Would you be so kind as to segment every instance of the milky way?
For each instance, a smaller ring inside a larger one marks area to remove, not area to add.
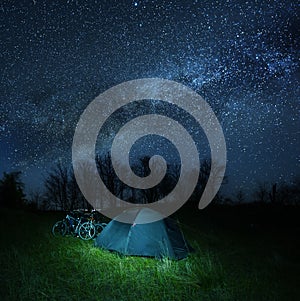
[[[197,92],[210,104],[222,125],[228,148],[228,164],[227,168],[228,182],[226,190],[229,195],[240,189],[251,190],[258,181],[270,182],[288,180],[300,174],[299,65],[299,4],[295,1],[86,1],[36,1],[2,1],[0,9],[1,19],[1,85],[0,120],[0,171],[22,170],[25,183],[34,187],[40,186],[43,175],[58,159],[70,165],[72,139],[77,122],[86,106],[100,93],[121,82],[144,77],[158,77],[178,81],[190,87]]]

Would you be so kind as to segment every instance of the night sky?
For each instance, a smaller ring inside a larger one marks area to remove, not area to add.
[[[223,193],[230,195],[241,189],[250,193],[260,181],[272,182],[289,181],[300,174],[299,30],[299,1],[289,1],[139,1],[0,1],[1,31],[0,169],[0,173],[21,170],[28,190],[42,187],[43,176],[58,160],[70,166],[73,134],[77,123],[85,107],[98,95],[114,85],[133,79],[152,77],[171,79],[187,85],[197,92],[210,104],[222,125],[228,149],[227,183]]]

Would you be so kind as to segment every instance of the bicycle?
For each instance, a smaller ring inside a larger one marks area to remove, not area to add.
[[[87,222],[87,218],[83,216],[79,217],[76,218],[68,214],[67,214],[66,218],[65,218],[61,221],[56,222],[52,228],[52,234],[55,236],[64,236],[70,234],[68,235],[78,236],[82,239],[84,240],[88,240],[93,238],[96,232],[96,229],[93,223],[89,221]]]
[[[94,217],[93,213],[92,213],[88,221],[82,224],[80,229],[82,233],[83,236],[86,235],[89,237],[94,238],[99,235],[104,228],[107,224],[108,223],[100,222]]]
[[[103,222],[101,222],[101,215],[98,211],[94,210],[91,213],[91,218],[93,223],[95,227],[95,232],[96,233],[92,234],[93,239],[94,238],[100,234],[103,229],[107,226],[107,223]]]
[[[94,238],[99,235],[102,231],[107,225],[107,223],[94,223],[95,231],[94,236],[93,234],[93,238]]]

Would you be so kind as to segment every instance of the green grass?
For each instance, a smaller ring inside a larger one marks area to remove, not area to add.
[[[71,237],[61,238],[51,237],[51,226],[62,216],[49,213],[31,213],[19,211],[15,212],[0,209],[1,222],[0,235],[1,242],[0,257],[0,300],[165,300],[244,300],[300,300],[300,295],[297,289],[299,278],[298,246],[299,240],[295,243],[296,238],[290,230],[288,236],[283,233],[274,233],[268,230],[256,232],[243,229],[226,228],[201,215],[190,216],[188,211],[183,211],[180,218],[185,222],[182,226],[184,232],[196,251],[186,259],[179,261],[165,259],[159,260],[148,258],[123,256],[93,247],[93,242],[87,242]]]

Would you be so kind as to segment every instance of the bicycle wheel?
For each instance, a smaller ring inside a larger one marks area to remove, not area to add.
[[[79,228],[78,233],[80,238],[84,240],[89,240],[93,238],[95,234],[96,230],[94,225],[90,222],[84,222]]]
[[[94,224],[95,228],[95,234],[93,238],[94,238],[99,235],[107,224],[105,223],[96,223]]]
[[[55,236],[65,236],[67,231],[67,226],[65,222],[63,221],[60,221],[56,222],[52,228],[52,234]]]

